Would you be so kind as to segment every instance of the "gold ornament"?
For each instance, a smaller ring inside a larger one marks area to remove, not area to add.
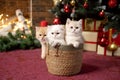
[[[72,6],[75,6],[75,0],[71,0],[70,3]]]
[[[118,48],[118,46],[114,43],[112,43],[108,45],[108,50],[112,51],[116,51]]]

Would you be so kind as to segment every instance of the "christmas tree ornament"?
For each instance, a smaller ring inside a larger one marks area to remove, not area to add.
[[[72,10],[70,10],[70,6],[68,4],[64,6],[64,10],[67,14],[68,13]]]
[[[111,27],[109,30],[109,41],[108,50],[113,51],[117,50],[118,46],[113,42],[112,41],[112,37],[113,29]]]
[[[88,8],[88,4],[87,0],[86,0],[83,6],[85,9]]]
[[[61,12],[64,12],[64,9],[62,7]]]
[[[75,16],[75,7],[74,9],[73,7],[72,12],[70,15],[70,16],[73,20]]]
[[[75,13],[75,6],[72,10],[72,13]]]
[[[75,6],[76,3],[75,0],[71,0],[70,3],[72,6]]]
[[[117,46],[114,42],[110,44],[109,44],[107,49],[111,51],[116,51],[118,48],[118,44]]]
[[[100,46],[105,47],[107,47],[109,43],[108,39],[106,37],[102,37],[99,42]]]
[[[110,8],[113,8],[117,6],[117,0],[109,0],[108,5]]]
[[[99,14],[100,17],[104,17],[105,15],[104,10],[102,10]]]
[[[40,23],[40,27],[46,27],[48,24],[49,23],[45,20],[42,20]]]
[[[70,18],[71,16],[73,20],[74,19],[75,13],[71,13],[70,16]]]
[[[59,18],[57,16],[55,19],[54,17],[53,24],[60,24],[61,22]]]

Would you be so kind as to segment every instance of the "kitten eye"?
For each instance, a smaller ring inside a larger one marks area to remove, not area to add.
[[[60,34],[58,32],[55,34]]]
[[[78,29],[78,27],[75,28]]]
[[[43,35],[46,36],[46,35],[47,34]]]
[[[42,36],[40,33],[39,36]]]
[[[55,33],[52,32],[51,34],[53,35]]]
[[[72,29],[73,27],[74,26],[69,27]]]

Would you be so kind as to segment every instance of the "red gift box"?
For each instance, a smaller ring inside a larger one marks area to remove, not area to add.
[[[106,56],[120,56],[120,52],[119,54],[120,50],[120,47],[118,47],[118,49],[114,51],[109,50],[108,45],[104,46],[102,46],[98,45],[97,52],[97,54],[100,54]],[[103,35],[107,36],[107,38],[109,42],[109,44],[115,43],[117,46],[120,46],[120,40],[119,42],[120,38],[120,34],[118,34],[116,38],[112,38],[112,34],[116,31],[114,29],[110,29],[106,32],[103,32]],[[99,41],[100,36],[99,34],[98,39]],[[101,33],[101,32],[100,31],[100,33]]]
[[[120,45],[120,34],[118,34],[116,38],[113,39],[114,43],[118,45],[119,47]]]

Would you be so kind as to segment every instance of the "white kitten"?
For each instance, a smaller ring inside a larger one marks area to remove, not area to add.
[[[65,45],[65,26],[63,25],[50,25],[48,26],[47,35],[48,41],[51,46],[56,47],[58,45]]]
[[[78,21],[72,21],[69,19],[67,19],[66,24],[66,41],[67,45],[72,45],[76,48],[80,46],[79,45],[84,43],[84,40],[82,34],[82,20],[81,19]]]

